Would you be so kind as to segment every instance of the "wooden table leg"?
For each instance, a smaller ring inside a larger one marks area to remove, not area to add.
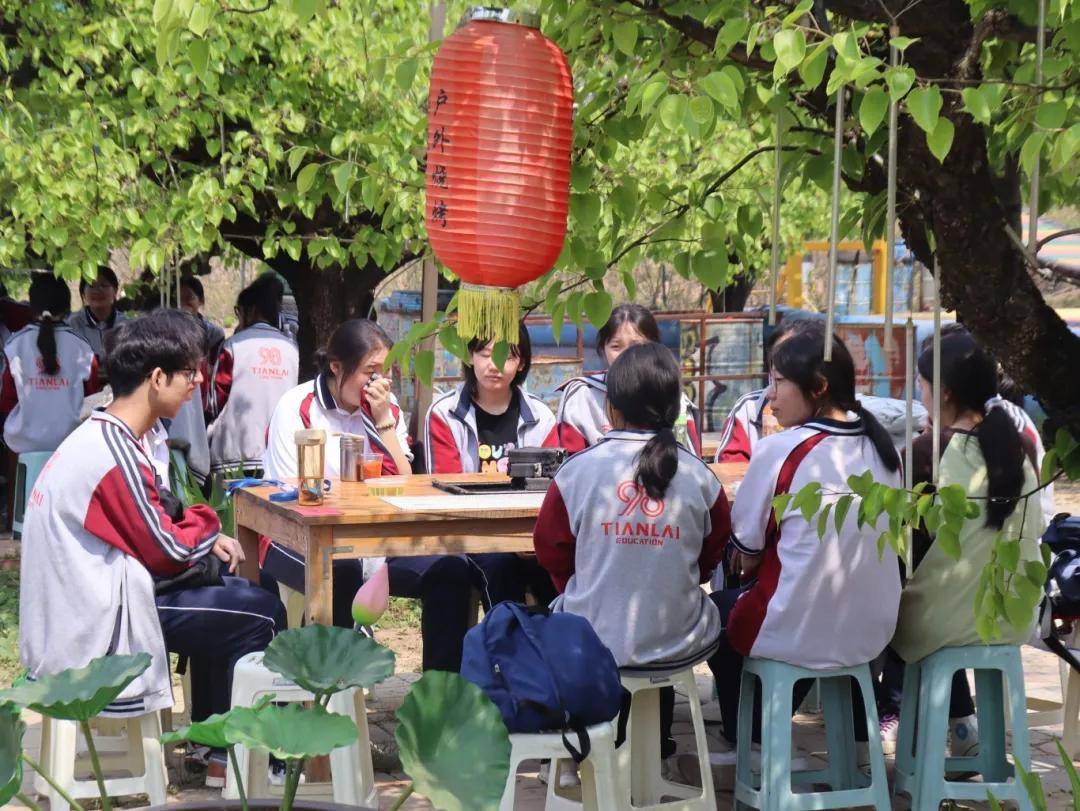
[[[237,539],[241,545],[245,558],[239,565],[237,574],[257,584],[260,578],[259,569],[259,534],[250,528],[241,525],[237,521]]]
[[[306,580],[305,597],[305,613],[308,623],[333,624],[332,564],[331,549],[333,542],[333,527],[312,526],[307,528],[307,550],[305,576]]]

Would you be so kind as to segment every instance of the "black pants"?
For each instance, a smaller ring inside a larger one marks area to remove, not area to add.
[[[521,556],[515,553],[488,553],[467,556],[473,566],[474,584],[480,594],[485,611],[501,602],[508,601],[524,604],[527,590],[539,605],[549,605],[557,595],[549,574],[536,560],[534,556]]]
[[[423,644],[422,665],[424,670],[441,670],[459,672],[464,636],[470,625],[468,614],[471,605],[472,579],[469,562],[461,556],[403,556],[388,558],[390,591],[393,596],[420,599],[422,603],[421,630]],[[333,562],[333,623],[340,627],[352,627],[351,604],[356,591],[363,583],[362,560],[341,560]],[[274,544],[270,546],[264,559],[262,569],[264,585],[279,582],[296,591],[303,593],[305,589],[305,565],[303,556]]]
[[[732,648],[725,629],[721,634],[719,650],[707,661],[716,681],[722,724],[722,735],[731,743],[736,743],[738,710],[744,656]],[[858,683],[852,680],[852,693],[855,741],[867,741],[866,717],[860,696]],[[728,589],[714,592],[710,596],[719,609],[722,622],[726,629],[729,615],[742,589]],[[793,691],[793,710],[798,708],[813,686],[813,680],[797,681]],[[755,693],[753,724],[753,741],[760,741],[761,717],[761,697],[760,688]]]
[[[265,649],[276,634],[286,629],[287,624],[285,608],[275,595],[243,578],[226,576],[224,586],[179,590],[156,597],[159,617],[168,651],[189,657],[192,696],[191,719],[199,722],[212,714],[227,712],[231,705],[233,666],[242,656]]]
[[[890,714],[899,715],[903,689],[905,662],[889,647],[885,654],[885,659],[881,679],[877,686],[877,705],[880,718]],[[950,718],[962,718],[975,714],[975,707],[966,675],[966,671],[960,670],[953,675],[949,714]]]

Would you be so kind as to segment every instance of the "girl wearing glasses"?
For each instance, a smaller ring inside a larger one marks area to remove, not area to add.
[[[259,277],[239,294],[236,309],[239,320],[237,332],[222,345],[214,366],[208,399],[210,459],[212,471],[234,471],[241,467],[248,474],[261,475],[262,459],[268,427],[279,400],[298,383],[298,348],[277,326],[284,287],[275,274],[269,273]]]
[[[70,313],[71,295],[66,282],[48,273],[36,273],[30,286],[29,298],[35,319],[11,337],[4,348],[4,366],[2,390],[0,394],[0,413],[10,413],[4,425],[4,440],[12,452],[53,451],[78,424],[84,398],[100,389],[97,358],[91,346],[63,321]]]

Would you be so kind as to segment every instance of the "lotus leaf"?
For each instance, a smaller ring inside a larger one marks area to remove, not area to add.
[[[0,807],[4,807],[20,789],[23,775],[21,754],[23,737],[27,727],[21,719],[19,709],[12,704],[0,704]]]
[[[344,715],[329,712],[318,705],[306,708],[295,703],[282,706],[271,705],[258,711],[246,708],[231,711],[224,734],[229,740],[251,748],[263,750],[280,759],[297,759],[328,754],[335,749],[355,742],[358,736],[355,723]]]
[[[193,723],[180,729],[166,733],[161,738],[162,743],[169,745],[176,744],[187,741],[198,745],[221,749],[234,745],[236,741],[229,738],[226,729],[227,723],[232,714],[242,709],[238,708],[228,713],[211,715],[202,721]],[[270,703],[274,697],[273,693],[261,697],[252,708],[242,708],[258,712]]]
[[[335,692],[352,687],[371,688],[394,673],[394,653],[370,639],[350,629],[317,625],[310,625],[303,628],[285,631],[277,636],[266,649],[263,662],[270,670],[279,673],[312,693],[322,694]]]
[[[496,811],[499,807],[509,771],[510,745],[509,736],[499,711],[477,686],[456,674],[439,671],[428,671],[413,685],[397,714],[399,724],[395,736],[404,770],[413,780],[417,791],[427,796],[436,807],[445,811]]]
[[[151,665],[151,656],[144,652],[134,655],[109,655],[93,660],[84,668],[66,670],[50,675],[46,675],[0,692],[0,702],[9,701],[57,720],[87,721],[99,714],[122,693],[127,686]]]

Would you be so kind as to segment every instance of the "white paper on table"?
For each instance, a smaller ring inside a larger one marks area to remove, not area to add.
[[[546,494],[545,492],[530,492],[526,493],[471,495],[403,496],[382,497],[382,500],[402,511],[417,512],[429,512],[478,510],[539,509]]]

